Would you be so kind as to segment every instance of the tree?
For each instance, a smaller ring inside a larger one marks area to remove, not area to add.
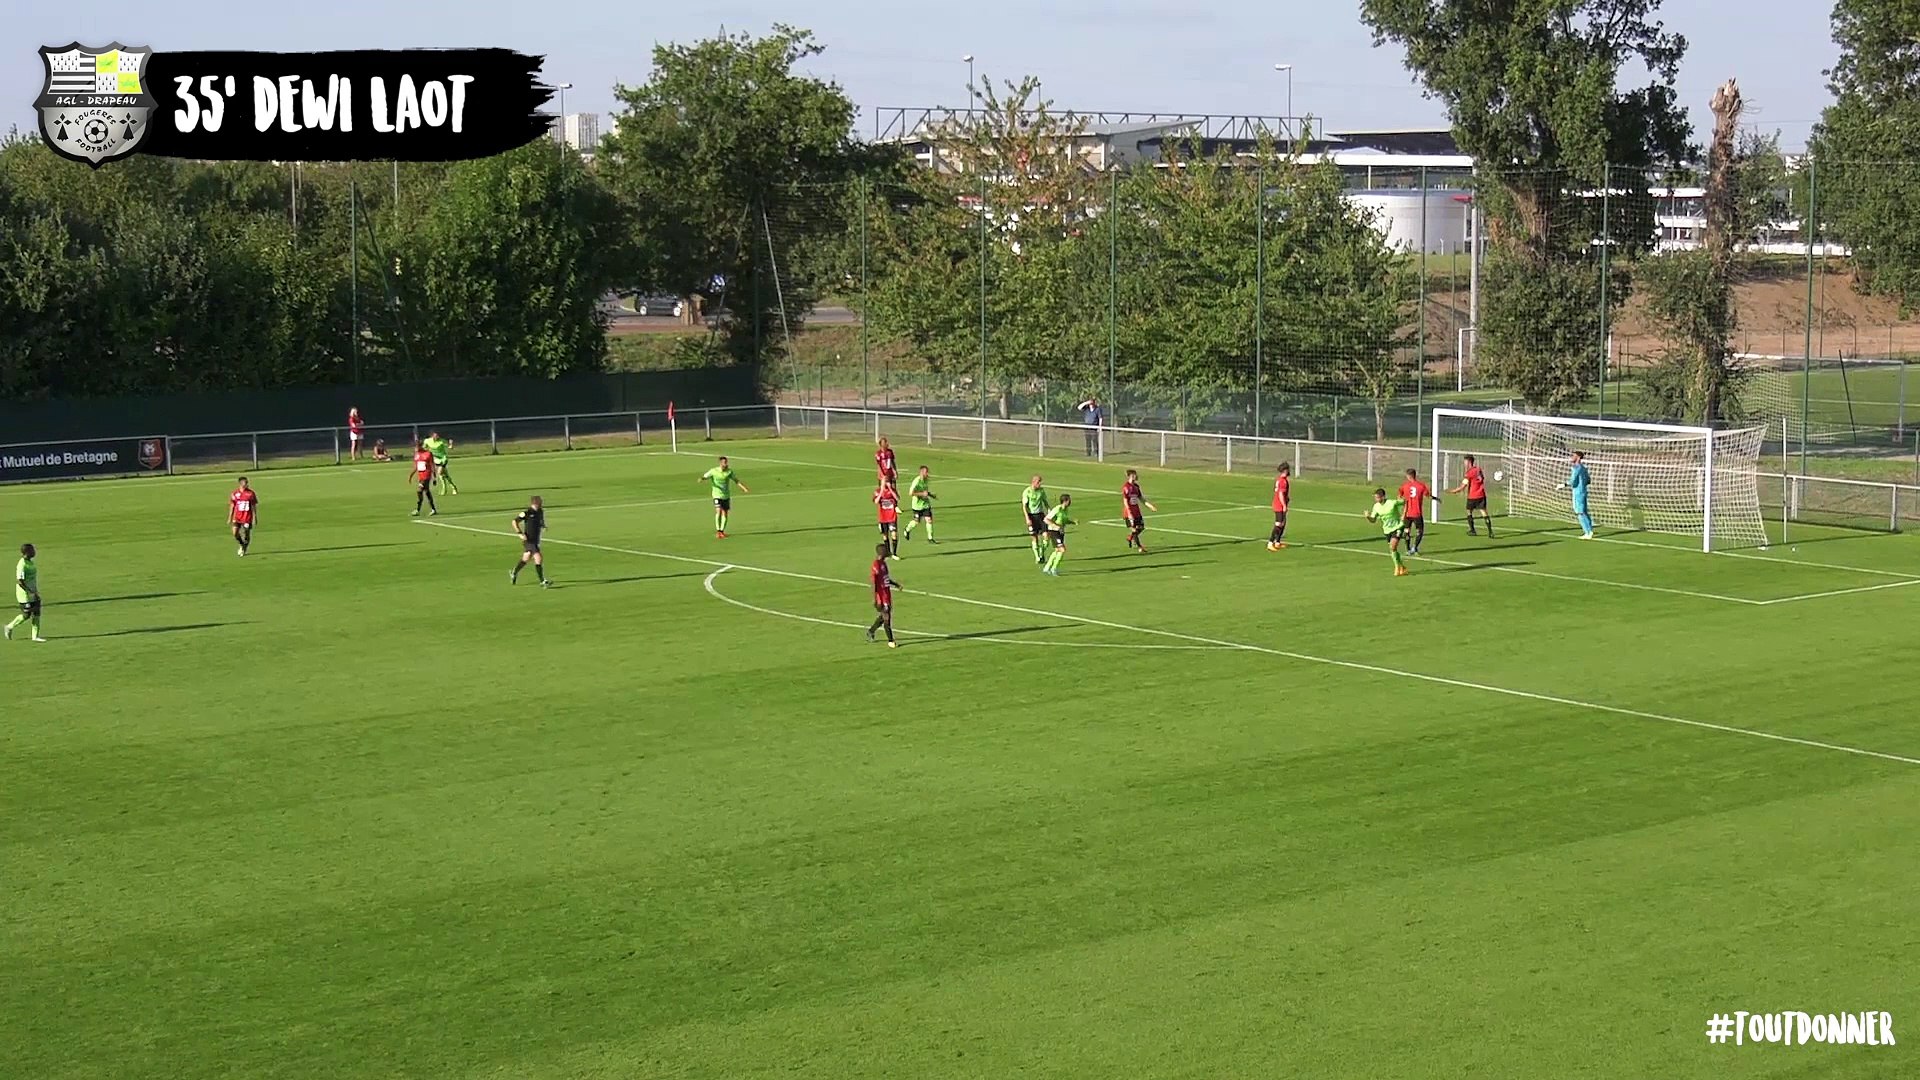
[[[639,273],[641,258],[629,212],[575,156],[556,154],[549,144],[535,143],[489,158],[460,163],[448,175],[445,191],[415,228],[386,242],[375,223],[362,224],[363,260],[376,269],[383,293],[391,289],[390,314],[373,319],[415,377],[461,374],[554,376],[603,368],[606,321],[599,298]]]
[[[1785,154],[1781,151],[1779,132],[1769,134],[1748,130],[1740,133],[1733,155],[1734,174],[1733,235],[1736,243],[1770,242],[1774,227],[1793,219],[1806,194],[1800,187],[1805,171],[1790,169]]]
[[[1252,389],[1254,328],[1260,177],[1266,174],[1266,160],[1250,162],[1182,155],[1176,147],[1166,169],[1138,168],[1122,179],[1113,221],[1101,223],[1100,232],[1116,229],[1117,264],[1101,271],[1116,275],[1118,376],[1142,394],[1144,404],[1170,411],[1175,429],[1183,429]]]
[[[1038,94],[1038,80],[1029,78],[997,88],[983,79],[979,109],[933,122],[928,133],[938,147],[939,168],[915,170],[896,185],[882,185],[867,212],[871,328],[907,342],[939,371],[982,395],[992,392],[1001,415],[1010,414],[1015,388],[1039,380],[1086,386],[1096,370],[1104,376],[1107,352],[1104,324],[1093,314],[1105,310],[1110,221],[1101,218],[1111,194],[1110,183],[1092,173],[1075,148],[1085,122],[1056,113]]]
[[[1849,246],[1865,288],[1897,298],[1905,309],[1920,303],[1920,233],[1912,227],[1920,212],[1920,167],[1881,163],[1920,161],[1920,19],[1920,9],[1902,0],[1837,0],[1831,19],[1841,58],[1827,74],[1836,101],[1826,109],[1811,141],[1817,218]]]
[[[640,86],[615,88],[623,108],[599,152],[599,166],[612,189],[633,208],[648,243],[636,285],[701,297],[709,310],[729,307],[728,335],[736,357],[756,360],[805,314],[819,287],[806,266],[782,265],[780,248],[824,244],[844,233],[846,221],[838,212],[800,216],[776,241],[772,224],[776,206],[817,185],[840,185],[889,159],[888,153],[858,145],[851,137],[855,108],[838,85],[795,73],[796,65],[824,51],[807,31],[779,24],[769,36],[723,35],[687,45],[667,44],[654,48],[652,76]]]
[[[1100,172],[1083,156],[1080,121],[1053,113],[1031,78],[993,95],[961,138],[936,140],[941,168],[921,171],[889,199],[877,199],[864,220],[871,247],[869,326],[896,337],[957,381],[980,374],[982,309],[987,320],[986,374],[1006,411],[1012,390],[1023,381],[1098,390],[1112,377],[1133,391],[1125,407],[1170,415],[1177,428],[1225,410],[1249,419],[1257,370],[1262,391],[1361,394],[1382,403],[1404,386],[1413,366],[1401,349],[1397,260],[1379,232],[1347,200],[1339,171],[1329,163],[1308,165],[1268,144],[1248,154],[1202,154],[1184,143],[1168,146],[1158,167]]]
[[[597,300],[611,285],[634,279],[633,223],[579,160],[537,146],[454,166],[407,166],[401,204],[394,205],[385,168],[372,185],[357,185],[354,165],[308,165],[302,170],[295,228],[289,167],[257,163],[201,163],[138,156],[96,173],[60,159],[36,139],[0,143],[0,392],[16,398],[165,393],[445,376],[559,373],[599,369],[605,351]]]
[[[1655,231],[1650,199],[1641,196],[1653,167],[1678,163],[1687,157],[1689,128],[1673,88],[1687,42],[1654,19],[1660,0],[1523,0],[1494,4],[1465,0],[1362,0],[1362,19],[1373,29],[1376,45],[1395,41],[1429,93],[1447,104],[1457,143],[1480,164],[1478,189],[1495,252],[1489,260],[1477,353],[1483,368],[1538,404],[1551,406],[1584,397],[1600,362],[1602,313],[1613,314],[1626,301],[1628,281],[1612,274],[1602,303],[1600,253],[1627,254],[1650,245]],[[1645,67],[1652,79],[1646,86],[1622,90],[1618,75],[1627,63]],[[1605,245],[1598,245],[1600,191],[1610,192]]]
[[[1736,239],[1751,234],[1758,203],[1756,185],[1766,178],[1771,166],[1764,160],[1750,168],[1739,157],[1743,146],[1764,155],[1767,143],[1736,141],[1745,100],[1731,79],[1718,88],[1711,101],[1715,122],[1706,187],[1705,226],[1702,250],[1655,257],[1643,267],[1649,314],[1662,328],[1669,348],[1645,380],[1643,393],[1652,411],[1661,417],[1712,426],[1740,417],[1739,394],[1747,374],[1737,361],[1732,339],[1737,325],[1733,286]]]

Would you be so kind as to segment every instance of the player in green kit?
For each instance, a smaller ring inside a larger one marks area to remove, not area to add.
[[[1070,516],[1071,496],[1063,493],[1058,504],[1046,512],[1045,521],[1048,539],[1052,542],[1052,549],[1043,566],[1043,572],[1057,577],[1059,565],[1066,555],[1066,527],[1075,523]]]
[[[726,528],[730,511],[732,487],[737,484],[742,493],[750,493],[750,489],[737,478],[737,474],[731,469],[727,456],[719,456],[717,466],[702,474],[701,479],[709,483],[715,508],[716,539],[726,539]]]
[[[1030,537],[1033,554],[1038,565],[1044,565],[1047,557],[1042,545],[1047,533],[1046,517],[1049,507],[1049,500],[1043,485],[1042,477],[1036,474],[1032,477],[1029,486],[1022,490],[1021,503]]]
[[[1396,496],[1390,499],[1385,489],[1375,489],[1375,503],[1365,516],[1368,521],[1378,523],[1389,545],[1389,550],[1394,566],[1394,576],[1406,576],[1408,572],[1401,555],[1401,547],[1406,527],[1404,519],[1405,500]]]
[[[904,537],[910,540],[914,528],[924,521],[926,541],[930,544],[936,544],[933,534],[933,500],[937,497],[930,491],[930,472],[927,466],[922,465],[909,485],[908,496],[912,517],[906,527]]]
[[[458,490],[451,480],[448,470],[448,460],[453,442],[434,430],[421,444],[432,456],[434,464],[434,473],[443,494],[458,495]]]
[[[21,557],[16,568],[16,599],[21,613],[4,628],[5,639],[11,640],[15,629],[24,622],[31,621],[31,641],[44,643],[46,639],[41,635],[41,598],[38,587],[36,556],[36,549],[29,543],[21,546]]]

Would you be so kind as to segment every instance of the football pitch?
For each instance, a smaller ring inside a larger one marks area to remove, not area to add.
[[[0,1076],[25,1078],[1280,1077],[1884,1077],[1916,1074],[1920,929],[1920,720],[1911,691],[1920,540],[1811,527],[1768,549],[1701,555],[1685,538],[1615,533],[1585,544],[1568,523],[1501,519],[1496,540],[1436,524],[1409,577],[1395,579],[1359,477],[1299,476],[1286,551],[1267,551],[1271,474],[1144,469],[1150,554],[1125,547],[1117,465],[901,446],[901,469],[933,468],[937,546],[915,535],[896,564],[899,650],[865,642],[874,528],[870,445],[789,439],[452,459],[461,492],[416,522],[404,463],[256,472],[262,519],[250,557],[238,559],[224,527],[229,474],[43,485],[4,490],[8,545],[36,543],[49,643],[0,647]],[[1888,1012],[1898,1046],[1734,1046],[1705,1039],[1712,1014]],[[1033,471],[1075,500],[1069,555],[1057,580],[1036,571],[1016,499]],[[520,550],[508,520],[533,493],[546,499],[551,590],[507,579]],[[729,538],[716,540],[702,474],[724,452],[740,474]]]

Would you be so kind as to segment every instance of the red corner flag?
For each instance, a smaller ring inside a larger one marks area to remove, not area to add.
[[[675,419],[675,412],[674,403],[670,400],[666,413],[667,418],[671,424]]]

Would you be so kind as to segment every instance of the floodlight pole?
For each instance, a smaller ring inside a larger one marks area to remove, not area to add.
[[[1290,63],[1276,63],[1273,68],[1278,72],[1284,72],[1287,77],[1286,117],[1289,129],[1293,128],[1293,77],[1294,65]]]

